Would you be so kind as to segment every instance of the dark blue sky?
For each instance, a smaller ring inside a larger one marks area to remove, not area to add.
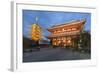
[[[82,13],[76,12],[67,12],[53,11],[44,11],[30,10],[23,10],[23,35],[26,37],[30,37],[29,32],[30,32],[30,28],[32,24],[37,23],[39,24],[42,29],[42,35],[47,36],[50,34],[46,29],[52,27],[54,25],[60,24],[61,23],[65,23],[69,21],[76,20],[80,20],[85,18],[87,20],[84,27],[85,30],[90,30],[91,28],[91,13],[84,13],[80,12]],[[38,21],[36,22],[36,17],[38,17]]]

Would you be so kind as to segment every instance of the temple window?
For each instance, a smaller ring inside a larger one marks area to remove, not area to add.
[[[71,29],[67,29],[67,31],[71,31]]]
[[[64,31],[64,28],[61,30]]]
[[[75,28],[70,29],[73,31],[74,31],[77,29]]]
[[[59,29],[58,33],[62,32],[60,31]]]
[[[58,32],[55,30],[54,33],[55,34]]]

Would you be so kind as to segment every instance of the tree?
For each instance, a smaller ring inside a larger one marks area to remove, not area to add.
[[[82,42],[80,43],[83,50],[90,52],[91,44],[91,36],[89,32],[87,31],[83,31],[80,35],[80,40],[82,40]]]

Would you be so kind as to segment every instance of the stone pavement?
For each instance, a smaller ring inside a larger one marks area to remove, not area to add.
[[[41,61],[39,62],[44,61],[54,61],[67,60],[79,60],[86,59],[90,59],[91,57],[89,53],[82,52],[74,51],[71,50],[66,48],[67,49],[61,48],[47,48],[49,49],[45,48],[41,48],[40,51],[27,52],[23,53],[23,62],[37,62]]]

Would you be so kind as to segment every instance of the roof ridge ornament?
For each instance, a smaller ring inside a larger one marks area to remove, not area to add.
[[[38,19],[39,19],[37,15],[35,18],[36,25],[37,23],[38,25]]]

